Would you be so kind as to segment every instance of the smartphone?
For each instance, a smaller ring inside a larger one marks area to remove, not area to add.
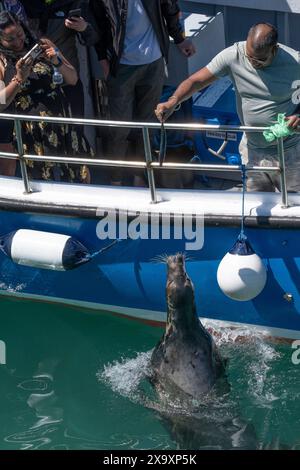
[[[30,57],[34,60],[35,60],[44,52],[43,49],[39,43],[37,43],[26,53],[22,59],[25,60]]]
[[[69,20],[73,18],[81,17],[81,8],[77,9],[71,10],[68,12],[68,18]]]

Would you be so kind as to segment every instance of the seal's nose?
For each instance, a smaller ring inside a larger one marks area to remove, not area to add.
[[[180,253],[179,252],[176,256],[176,261],[181,264],[183,264],[184,260],[184,256]]]
[[[184,283],[186,279],[185,262],[185,256],[179,253],[178,254],[171,256],[169,256],[167,260],[168,272],[168,282],[176,281],[178,285],[178,283]]]
[[[185,256],[180,253],[175,254],[177,255],[169,256],[167,259],[167,263],[169,270],[174,271],[172,270],[179,271],[177,270],[181,271],[184,270],[185,262]]]

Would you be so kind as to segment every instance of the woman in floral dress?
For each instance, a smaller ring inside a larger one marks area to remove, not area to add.
[[[0,15],[0,78],[6,86],[0,92],[0,111],[21,114],[60,117],[69,117],[69,106],[63,91],[63,86],[54,83],[53,79],[54,67],[62,75],[64,83],[70,85],[75,85],[78,78],[77,73],[73,67],[59,52],[53,43],[47,39],[41,39],[40,43],[44,53],[34,62],[30,57],[24,61],[22,57],[30,50],[37,41],[31,34],[25,25],[13,14],[4,11]],[[74,157],[93,157],[93,152],[83,134],[81,126],[29,121],[21,123],[24,149],[25,154]],[[59,164],[51,162],[37,162],[27,161],[29,177],[37,179],[89,183],[90,179],[89,171],[86,165]]]

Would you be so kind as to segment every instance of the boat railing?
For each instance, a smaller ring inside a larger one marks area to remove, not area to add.
[[[19,160],[22,177],[26,193],[29,194],[33,192],[31,188],[26,165],[26,160],[45,162],[84,164],[96,166],[132,168],[146,169],[148,176],[148,182],[151,195],[151,203],[157,203],[158,201],[155,180],[154,170],[189,170],[205,172],[242,172],[242,165],[187,163],[179,163],[165,162],[161,165],[157,162],[153,161],[149,131],[153,129],[161,129],[161,123],[116,121],[104,120],[67,118],[43,116],[30,116],[14,114],[6,114],[2,113],[0,119],[14,120],[17,145],[17,153],[4,152],[0,152],[0,158],[14,159]],[[26,154],[24,151],[21,125],[21,121],[40,122],[75,125],[101,127],[121,127],[142,130],[145,156],[145,161],[130,161],[93,158],[35,155]],[[264,132],[269,127],[256,127],[225,125],[213,125],[193,123],[164,123],[164,130],[206,131],[227,132],[245,132],[249,133],[256,132]],[[286,181],[283,138],[278,138],[277,142],[278,158],[279,165],[266,167],[245,165],[245,172],[279,173],[281,185],[282,208],[288,207],[288,197]]]

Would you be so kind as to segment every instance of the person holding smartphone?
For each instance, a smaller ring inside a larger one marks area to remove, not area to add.
[[[0,151],[11,153],[13,153],[14,149],[12,144],[14,124],[13,121],[3,120],[0,119]],[[27,22],[27,17],[23,5],[17,0],[0,0],[0,12],[5,11],[9,11],[15,13],[19,19],[25,23]],[[0,174],[7,176],[15,176],[16,162],[17,161],[8,159],[0,158]],[[3,86],[3,83],[0,83],[0,91]]]
[[[23,0],[23,4],[25,8],[32,30],[38,35],[43,35],[47,37],[56,44],[63,54],[76,70],[79,76],[80,68],[76,39],[84,46],[92,46],[98,41],[98,35],[96,30],[92,23],[92,17],[90,12],[88,0],[57,0],[47,3],[43,0]],[[65,86],[64,91],[68,98],[70,104],[73,117],[84,117],[84,94],[82,82],[79,78],[75,87]]]
[[[195,53],[195,48],[192,42],[185,37],[183,29],[179,19],[180,9],[177,0],[117,0],[113,3],[109,0],[91,0],[90,5],[98,25],[100,39],[96,46],[96,50],[107,81],[109,112],[112,120],[149,122],[155,120],[154,107],[161,96],[168,57],[169,35],[173,38],[181,53],[189,57]],[[124,159],[128,153],[128,141],[132,142],[130,159],[144,160],[141,133],[136,133],[124,128],[112,128],[108,130],[106,155],[113,159]],[[136,171],[133,184],[137,186],[145,186],[144,171]],[[111,184],[122,185],[123,174],[116,170],[112,174]]]
[[[37,42],[37,38],[33,36],[24,23],[11,13],[5,11],[0,14],[0,78],[4,83],[4,87],[0,92],[0,112],[33,115],[63,117],[68,116],[69,103],[60,85],[53,81],[54,68],[58,69],[66,85],[75,86],[78,78],[76,70],[67,60],[52,41],[43,37],[39,42],[40,48],[40,54],[37,58],[35,51],[31,50]],[[83,133],[81,126],[63,125],[54,123],[34,122],[21,122],[23,144],[25,154],[69,156],[84,156],[89,158],[93,156],[93,152]],[[27,161],[29,178],[62,181],[90,183],[89,169],[84,165],[57,164],[52,162],[37,162]]]
[[[69,10],[67,18],[65,20],[65,26],[70,29],[72,29],[77,32],[80,33],[84,33],[87,29],[89,25],[85,19],[81,16],[82,12],[81,13],[81,8],[77,9]]]

